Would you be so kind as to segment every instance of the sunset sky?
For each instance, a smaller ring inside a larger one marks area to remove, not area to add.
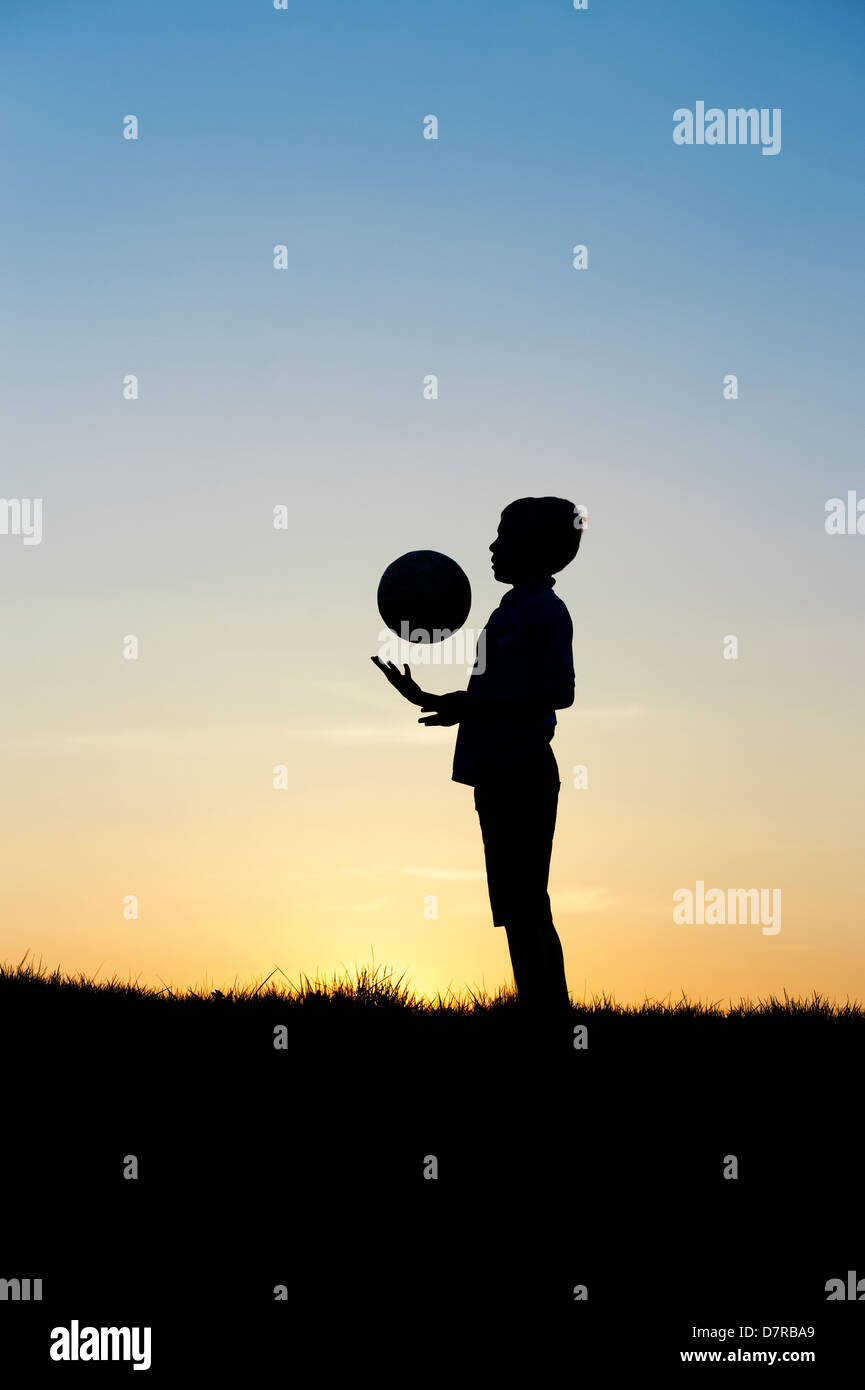
[[[589,508],[579,557],[556,581],[575,623],[576,706],[562,713],[554,745],[563,780],[550,889],[572,995],[750,997],[774,991],[865,998],[863,834],[864,536],[825,533],[826,501],[864,490],[861,50],[865,16],[852,2],[695,5],[688,9],[627,1],[576,12],[567,0],[299,5],[275,12],[269,0],[59,4],[2,7],[3,296],[3,498],[43,498],[42,544],[0,534],[1,959],[180,985],[260,980],[278,964],[290,979],[381,961],[427,994],[511,981],[505,934],[492,926],[471,789],[450,781],[454,729],[426,729],[369,662],[381,644],[375,590],[385,565],[408,549],[441,549],[464,566],[473,588],[469,628],[479,630],[505,591],[490,575],[488,550],[502,507],[518,496],[559,494]],[[783,109],[782,150],[674,145],[673,111],[696,104]],[[783,927],[674,925],[673,892],[705,886],[782,889]],[[451,663],[417,674],[435,692],[464,687],[467,668]],[[589,246],[588,270],[572,269],[574,244]],[[140,139],[121,138],[126,114],[139,116]],[[139,376],[139,400],[122,399],[126,374]],[[727,373],[739,376],[739,400],[721,395]],[[439,400],[422,398],[427,374],[439,376]],[[139,896],[139,920],[123,920],[127,894]],[[439,140],[422,137],[427,113],[439,117]],[[139,660],[122,659],[127,634],[140,640]],[[276,244],[288,246],[289,269],[272,268]],[[738,660],[722,658],[726,635],[739,637]],[[288,790],[272,787],[277,764],[289,768]],[[574,765],[588,767],[588,788],[573,788]],[[272,527],[277,505],[289,507],[287,530]]]

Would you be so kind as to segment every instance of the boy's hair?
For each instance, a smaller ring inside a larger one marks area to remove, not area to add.
[[[554,497],[529,497],[516,500],[504,508],[501,517],[517,523],[523,533],[522,545],[528,558],[537,561],[539,571],[549,575],[558,572],[573,560],[578,552],[585,523],[584,509],[567,500]]]

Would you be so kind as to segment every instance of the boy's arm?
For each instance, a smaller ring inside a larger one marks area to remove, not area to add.
[[[572,650],[573,626],[566,608],[561,604],[543,608],[532,614],[530,644],[526,664],[526,683],[532,692],[515,698],[485,694],[482,684],[470,685],[467,691],[453,692],[442,697],[428,696],[421,710],[436,710],[438,714],[418,722],[429,725],[454,724],[467,717],[488,724],[510,724],[545,714],[551,709],[565,709],[573,705],[575,686]]]
[[[435,698],[423,691],[411,676],[408,664],[405,663],[403,672],[392,662],[385,663],[378,656],[374,656],[370,659],[383,673],[388,681],[404,698],[421,707],[433,707],[426,703]]]
[[[405,664],[402,673],[393,662],[384,662],[374,655],[371,659],[383,673],[390,684],[406,699],[426,711],[435,710],[438,714],[428,719],[420,719],[420,723],[429,724],[452,725],[459,721],[466,691],[460,691],[441,696],[437,696],[423,691],[411,676],[408,664]]]
[[[538,695],[522,699],[499,699],[487,697],[470,690],[453,692],[440,696],[429,696],[421,707],[423,711],[436,710],[436,715],[421,719],[417,722],[427,725],[452,725],[467,717],[489,724],[507,724],[547,713],[551,708],[564,709],[574,704],[574,684],[551,687]]]

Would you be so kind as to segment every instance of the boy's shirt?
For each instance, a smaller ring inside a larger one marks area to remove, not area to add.
[[[572,648],[573,625],[565,603],[552,592],[556,580],[551,576],[514,587],[506,593],[479,638],[478,655],[468,686],[466,708],[458,727],[453,766],[452,780],[474,786],[508,765],[540,751],[551,742],[557,721],[553,705],[530,712],[496,711],[496,702],[534,699],[562,686],[573,688],[575,679]]]

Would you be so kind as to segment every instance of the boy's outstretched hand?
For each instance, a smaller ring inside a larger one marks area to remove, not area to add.
[[[403,672],[392,662],[385,663],[378,656],[374,656],[370,658],[383,673],[388,681],[405,699],[418,706],[433,708],[427,702],[435,697],[427,696],[410,675],[409,665],[405,663]]]
[[[422,707],[423,711],[435,709],[436,713],[426,718],[419,719],[419,723],[428,726],[450,726],[459,722],[463,713],[466,691],[457,691],[440,696],[428,696]]]
[[[424,692],[410,675],[410,668],[406,662],[402,671],[392,662],[384,662],[376,655],[370,658],[382,672],[390,684],[405,698],[425,711],[436,711],[427,718],[419,719],[419,723],[429,726],[449,726],[460,722],[466,691],[459,691],[439,696]]]

